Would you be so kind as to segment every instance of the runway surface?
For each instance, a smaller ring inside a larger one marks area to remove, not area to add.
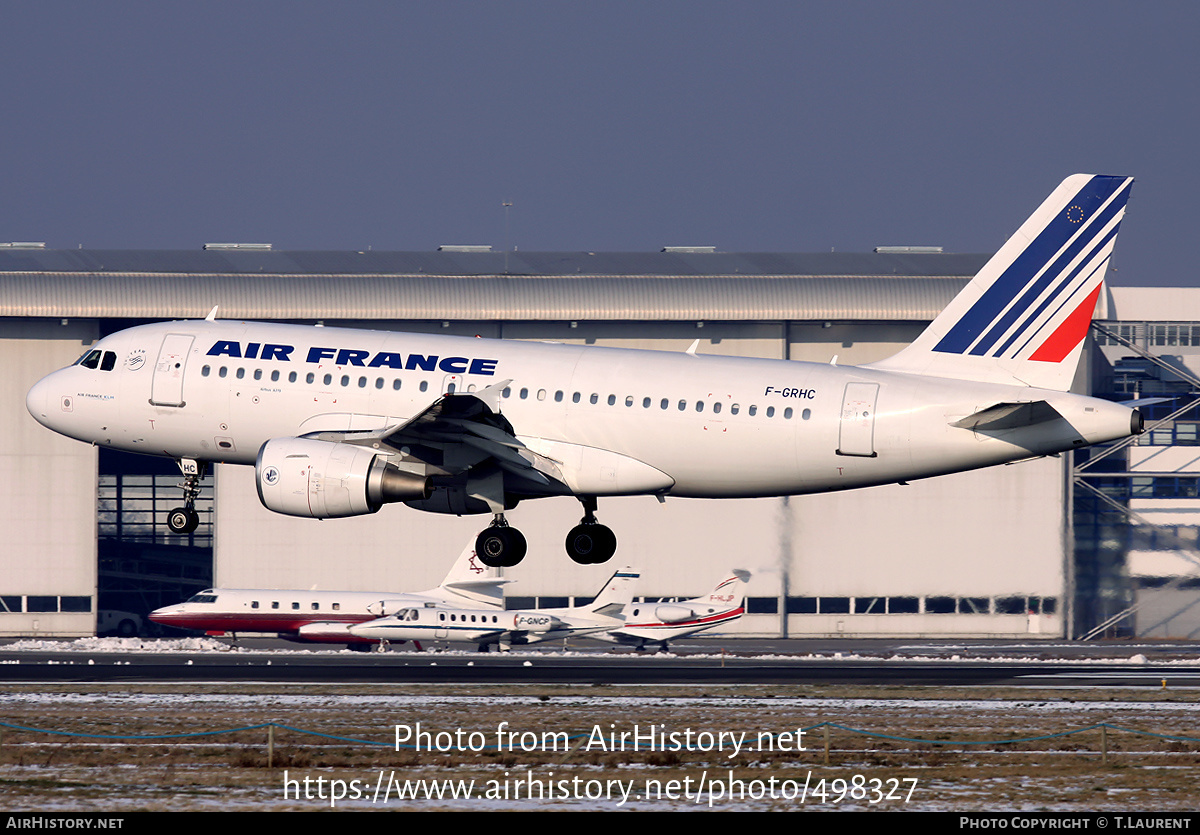
[[[211,640],[181,647],[182,641],[82,640],[73,642],[21,642],[0,647],[0,682],[132,682],[136,681],[374,683],[579,684],[823,684],[1058,687],[1200,687],[1200,656],[1190,644],[1099,644],[972,642],[908,643],[881,641],[732,641],[690,644],[673,653],[637,653],[607,649],[519,651],[487,654],[461,651],[361,653],[330,650],[302,651],[242,646],[232,649]]]

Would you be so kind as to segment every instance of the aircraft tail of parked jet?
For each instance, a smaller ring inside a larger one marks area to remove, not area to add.
[[[669,640],[689,635],[738,620],[744,613],[746,587],[751,573],[742,569],[735,569],[708,594],[694,599],[631,603],[624,609],[625,624],[606,633],[589,636],[596,639],[635,645],[639,650],[648,643],[658,643],[665,648]]]
[[[502,571],[483,564],[477,557],[474,540],[470,540],[463,550],[439,587],[417,594],[424,596],[443,599],[450,605],[463,605],[471,603],[503,609],[503,585],[511,581],[502,578]]]
[[[866,366],[875,369],[981,382],[1019,385],[1062,391],[1070,388],[1134,180],[1128,177],[1076,174],[1064,180],[915,342],[891,358]]]

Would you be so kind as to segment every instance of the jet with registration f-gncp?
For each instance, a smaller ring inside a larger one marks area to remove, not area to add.
[[[360,638],[378,641],[415,641],[439,640],[476,643],[482,651],[494,643],[501,646],[524,645],[599,633],[618,628],[624,623],[624,614],[632,599],[632,588],[640,575],[628,567],[614,573],[591,603],[575,607],[501,611],[473,608],[434,607],[428,604],[403,608],[393,614],[349,627],[350,634]]]
[[[604,562],[616,551],[615,534],[594,517],[598,497],[629,495],[731,498],[795,495],[895,483],[1048,455],[1139,433],[1143,420],[1137,408],[1068,392],[1133,182],[1125,177],[1075,175],[1065,179],[915,342],[888,360],[857,366],[665,352],[218,320],[165,322],[135,327],[103,338],[74,365],[47,375],[28,392],[27,409],[45,427],[105,447],[174,458],[185,474],[184,505],[169,514],[172,530],[187,531],[197,524],[193,504],[200,477],[210,462],[254,465],[260,501],[279,513],[320,518],[366,515],[393,501],[440,514],[491,513],[493,522],[476,537],[476,552],[489,565],[515,565],[526,553],[525,539],[504,514],[524,499],[571,495],[581,500],[585,516],[567,536],[567,551],[578,563]]]

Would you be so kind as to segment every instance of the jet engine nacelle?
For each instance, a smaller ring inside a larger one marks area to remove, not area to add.
[[[694,610],[689,607],[676,605],[660,605],[655,608],[655,616],[661,623],[675,623],[695,619],[697,616]]]
[[[302,438],[271,439],[260,448],[256,463],[256,482],[260,500],[269,510],[289,515],[316,518],[336,518],[374,513],[385,503],[418,500],[429,497],[428,479],[423,476],[399,470],[376,451],[357,445]]]
[[[415,500],[404,499],[409,507],[422,511],[458,515],[480,514],[492,512],[492,508],[482,499],[474,497],[469,485],[461,486],[438,487],[432,494]],[[505,494],[505,511],[516,507],[517,499]]]

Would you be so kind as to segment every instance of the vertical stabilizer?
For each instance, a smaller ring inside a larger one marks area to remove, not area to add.
[[[501,569],[485,566],[476,556],[473,537],[457,559],[441,584],[436,588],[420,594],[440,598],[457,605],[479,604],[503,609],[503,587],[508,581],[503,578]]]
[[[615,614],[620,612],[628,604],[632,601],[634,585],[641,575],[630,568],[626,567],[615,572],[590,605],[581,608],[594,613],[607,614],[611,612]]]
[[[867,367],[975,381],[1014,384],[1065,391],[1071,385],[1133,183],[1130,177],[1079,174],[1066,178],[911,346],[890,358]]]

